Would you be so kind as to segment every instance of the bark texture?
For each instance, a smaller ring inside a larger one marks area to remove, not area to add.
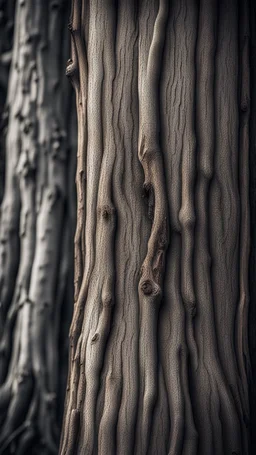
[[[2,200],[4,187],[4,173],[5,169],[4,162],[4,141],[6,133],[7,115],[5,108],[5,104],[7,93],[9,72],[12,53],[13,33],[14,20],[15,0],[8,1],[6,0],[2,0],[0,3],[0,204]]]
[[[250,72],[251,76],[250,80],[251,92],[251,102],[250,131],[249,169],[250,177],[249,181],[250,185],[250,213],[251,235],[251,243],[249,269],[249,280],[250,286],[249,291],[250,295],[249,318],[249,340],[251,363],[251,372],[250,391],[249,395],[250,399],[251,425],[250,427],[251,431],[251,451],[253,454],[256,450],[256,434],[255,430],[256,420],[256,390],[255,386],[256,382],[256,304],[256,288],[255,284],[256,268],[256,233],[255,229],[256,221],[256,91],[254,82],[256,79],[256,5],[251,0],[250,19],[251,34],[250,47]]]
[[[72,51],[66,71],[75,89],[78,121],[77,204],[77,227],[75,239],[75,306],[70,332],[69,373],[60,454],[212,455],[219,454],[242,455],[249,453],[249,416],[248,383],[250,368],[247,337],[248,313],[249,211],[249,176],[250,62],[249,58],[250,32],[249,18],[251,13],[248,1],[219,0],[140,0],[73,0],[70,26]]]
[[[68,301],[69,283],[68,277],[72,270],[70,239],[71,213],[68,207],[70,170],[72,166],[70,155],[72,137],[68,136],[72,122],[71,95],[68,82],[62,77],[69,49],[69,42],[66,25],[68,18],[68,3],[63,0],[36,1],[32,0],[19,0],[16,4],[14,42],[7,101],[8,123],[5,150],[5,184],[1,212],[0,237],[0,293],[1,303],[0,326],[0,453],[30,454],[39,453],[57,453],[59,433],[58,419],[61,413],[61,383],[64,369],[59,360],[60,334],[67,323],[63,317],[63,305]]]

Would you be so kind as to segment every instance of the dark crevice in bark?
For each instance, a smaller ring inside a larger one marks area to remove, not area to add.
[[[248,90],[248,19],[245,2],[189,0],[132,2],[127,0],[88,2],[74,0],[71,32],[72,54],[67,70],[75,87],[78,119],[78,164],[77,173],[78,219],[76,239],[75,305],[70,334],[70,365],[61,448],[61,455],[84,452],[94,454],[183,454],[248,453],[248,380],[247,329],[248,293],[247,289],[248,241],[248,110],[244,99]],[[104,306],[101,301],[103,286],[109,286]],[[242,100],[236,98],[240,86]]]
[[[256,271],[256,237],[255,233],[256,217],[256,150],[255,146],[256,142],[256,92],[255,88],[256,66],[256,10],[254,1],[249,1],[250,38],[250,46],[249,50],[250,64],[250,113],[249,132],[250,136],[249,151],[249,192],[250,214],[250,238],[251,242],[249,268],[249,293],[250,297],[249,312],[249,341],[251,365],[251,370],[247,372],[249,380],[250,427],[250,448],[252,454],[256,449],[256,435],[255,431],[256,417],[256,392],[255,388],[256,380],[256,335],[255,331],[256,321],[256,308],[255,304],[256,298],[255,275]]]

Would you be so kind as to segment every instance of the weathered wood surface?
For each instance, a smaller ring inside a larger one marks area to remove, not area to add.
[[[70,333],[70,365],[60,455],[83,454],[155,454],[184,455],[247,454],[249,413],[248,382],[250,367],[247,338],[248,312],[249,212],[248,169],[250,101],[249,22],[250,11],[248,1],[218,0],[131,1],[73,0],[70,25],[72,52],[67,69],[76,93],[78,124],[78,164],[77,168],[78,220],[75,242],[75,308]]]

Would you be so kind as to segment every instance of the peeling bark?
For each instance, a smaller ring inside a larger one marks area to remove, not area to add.
[[[72,53],[66,70],[75,89],[78,122],[77,209],[77,227],[75,239],[75,306],[70,332],[69,371],[60,454],[203,454],[249,454],[249,414],[248,385],[250,366],[247,337],[248,330],[249,192],[248,164],[250,107],[249,2],[208,0],[111,1],[73,0],[70,26]]]

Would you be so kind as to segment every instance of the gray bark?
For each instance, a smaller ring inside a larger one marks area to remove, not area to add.
[[[73,51],[66,70],[75,89],[78,121],[77,206],[77,229],[75,239],[75,306],[70,332],[69,373],[60,454],[173,454],[247,454],[249,414],[248,383],[250,368],[247,338],[248,334],[249,188],[248,171],[250,100],[249,25],[250,9],[247,1],[218,0],[133,1],[73,0],[70,26]]]
[[[8,117],[5,107],[6,96],[7,94],[8,80],[12,51],[12,50],[14,19],[14,8],[15,0],[8,1],[2,0],[0,3],[0,202],[2,202],[4,186],[4,173],[5,169],[4,163],[5,159],[4,154],[4,140],[6,132],[7,117]]]
[[[59,341],[63,326],[67,328],[68,316],[64,317],[63,306],[71,299],[69,278],[72,274],[72,246],[70,240],[73,212],[69,209],[72,190],[68,180],[73,177],[74,160],[71,152],[74,147],[71,129],[72,123],[72,98],[68,82],[63,75],[69,49],[67,30],[68,14],[68,2],[64,1],[21,0],[16,3],[14,42],[7,98],[8,122],[5,151],[5,184],[1,212],[0,235],[0,296],[1,300],[0,335],[0,454],[56,453],[58,449],[59,430],[58,425],[61,412],[61,383],[65,368],[59,362]]]

